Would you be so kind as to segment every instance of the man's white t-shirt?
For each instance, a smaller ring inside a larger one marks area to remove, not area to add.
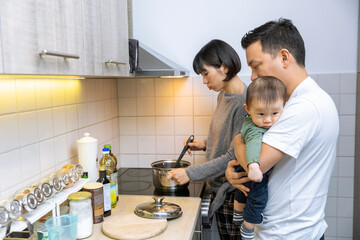
[[[256,226],[256,239],[271,240],[275,239],[298,240],[318,240],[324,233],[327,227],[324,217],[324,212],[327,196],[329,183],[335,161],[337,141],[339,129],[339,123],[337,111],[334,103],[330,96],[318,86],[312,78],[307,77],[294,91],[285,106],[279,121],[266,132],[263,137],[263,142],[283,152],[287,155],[275,165],[268,182],[268,202],[263,213],[263,223]]]

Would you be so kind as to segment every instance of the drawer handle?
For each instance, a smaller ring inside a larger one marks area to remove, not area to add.
[[[47,55],[59,57],[70,58],[79,59],[80,57],[78,55],[65,53],[50,51],[46,49],[42,50],[39,54],[42,58],[43,55]]]
[[[112,64],[121,65],[125,65],[127,64],[123,62],[119,62],[115,61],[108,59],[110,60],[105,61],[105,64]]]

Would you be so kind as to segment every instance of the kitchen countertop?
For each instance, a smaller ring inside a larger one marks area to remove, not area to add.
[[[183,212],[182,216],[176,219],[169,220],[167,228],[164,232],[157,236],[150,239],[152,240],[166,240],[170,239],[175,240],[191,240],[195,229],[196,224],[198,220],[201,201],[201,198],[195,197],[165,197],[164,202],[174,203],[180,206]],[[154,202],[152,196],[132,195],[119,195],[119,200],[115,209],[112,209],[112,216],[116,215],[129,214],[134,214],[134,211],[137,205],[147,202]],[[93,224],[93,232],[92,236],[85,239],[91,239],[102,240],[113,239],[108,237],[103,234],[101,229],[102,223],[98,224]],[[105,217],[105,222],[107,219]]]

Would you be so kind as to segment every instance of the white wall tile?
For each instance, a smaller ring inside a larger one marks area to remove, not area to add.
[[[5,114],[13,113],[16,112],[17,108],[16,103],[16,89],[15,80],[1,80],[0,83],[0,115]]]
[[[21,171],[20,151],[21,150],[17,149],[3,154],[0,154],[0,167],[1,165],[0,183],[1,187],[0,187],[2,191],[15,186],[20,183],[21,183],[22,179],[20,175]],[[11,181],[8,180],[11,179]]]
[[[213,99],[215,99],[211,96],[209,97],[194,97],[194,115],[201,116],[212,115],[213,111]]]
[[[174,134],[174,118],[172,117],[156,117],[156,135],[169,135],[173,136]]]
[[[353,216],[353,205],[354,201],[353,198],[338,198],[338,202],[337,213],[338,217],[347,217],[352,218]]]
[[[183,135],[185,136],[175,136],[175,153],[178,153],[180,155],[184,147],[184,143],[188,138],[190,136]],[[184,156],[189,154],[187,153],[187,151]]]
[[[77,142],[76,142],[79,138],[78,130],[76,130],[67,134],[67,141],[68,147],[67,145],[68,152],[68,156],[69,160],[71,158],[77,157],[78,153],[77,148]]]
[[[118,96],[118,79],[111,79],[111,92],[110,96],[113,98],[117,98]],[[129,79],[132,80],[134,79]]]
[[[65,92],[64,81],[55,79],[51,81],[51,88],[52,104],[54,107],[59,106],[61,106],[65,104]]]
[[[337,217],[338,213],[338,198],[334,197],[328,197],[327,200],[325,210],[325,216],[330,217]]]
[[[337,240],[339,239],[336,239],[337,233],[337,218],[333,217],[327,217],[326,215],[325,219],[327,224],[328,224],[328,228],[326,229],[325,234],[326,240],[330,239],[330,236],[336,237],[334,238]]]
[[[20,151],[21,171],[21,177],[22,181],[25,181],[30,178],[37,177],[35,176],[40,177],[40,163],[39,152],[39,148],[38,144],[34,144],[21,148]]]
[[[113,98],[111,101],[111,114],[112,112],[111,116],[112,118],[120,116],[119,115],[119,109],[118,100],[117,98]]]
[[[156,137],[154,136],[138,136],[138,153],[141,154],[156,154]]]
[[[54,132],[53,127],[54,127],[53,122],[53,115],[51,107],[50,109],[41,110],[37,111],[37,127],[38,131],[39,141],[44,141],[42,140],[48,139],[54,136]]]
[[[337,236],[340,237],[347,237],[351,238],[352,237],[353,229],[353,219],[351,218],[338,218],[337,221]]]
[[[356,73],[341,73],[340,76],[340,93],[351,93],[355,94],[356,93],[357,81],[356,83],[357,78]]]
[[[96,123],[97,121],[97,103],[95,102],[90,102],[87,104],[88,108],[88,124],[91,125]]]
[[[87,83],[87,79],[80,79],[82,80],[78,80],[77,97],[77,102],[79,103],[83,103],[87,101],[87,96],[86,98],[87,90],[87,86],[86,88]]]
[[[105,120],[105,110],[104,101],[97,101],[96,104],[96,108],[97,122],[101,122]]]
[[[139,166],[141,168],[151,168],[151,163],[155,162],[157,160],[156,155],[140,155],[138,156]]]
[[[165,78],[156,78],[155,81],[155,96],[160,97],[173,97],[174,95],[174,83],[173,79]]]
[[[172,136],[156,136],[156,148],[157,154],[174,154],[174,137]]]
[[[96,82],[100,80],[97,79],[86,79],[87,82],[86,87],[87,88],[86,91],[87,101],[89,102],[96,101],[97,97],[97,95]]]
[[[78,124],[79,128],[82,128],[88,125],[88,104],[86,103],[82,103],[77,105],[78,115]]]
[[[37,116],[36,111],[34,111],[30,112],[20,113],[18,117],[19,121],[20,144],[20,146],[25,146],[31,144],[32,144],[38,141],[37,122]]]
[[[155,85],[154,78],[139,78],[141,79],[136,79],[136,91],[137,97],[154,97],[155,95]]]
[[[111,90],[112,84],[113,79],[105,79],[103,82],[104,86],[103,84],[104,88],[104,93],[103,98],[107,99],[107,100],[112,98],[113,97],[115,96],[111,96],[112,92]]]
[[[120,134],[121,136],[128,135],[137,135],[137,121],[136,117],[120,117],[119,120]]]
[[[136,116],[136,106],[137,106],[136,102],[136,98],[119,98],[119,116]]]
[[[54,144],[55,162],[57,166],[68,159],[68,150],[67,135],[65,134],[63,135],[61,135],[54,138]]]
[[[174,100],[174,114],[177,116],[192,116],[194,111],[194,106],[193,97],[175,97]]]
[[[35,94],[35,85],[34,80],[27,79],[23,79],[23,80],[18,79],[17,81],[16,79],[16,87],[17,103],[17,107],[18,111],[25,111],[34,110],[36,107]]]
[[[118,97],[135,97],[136,95],[136,88],[135,86],[136,80],[132,78],[128,78],[130,79],[118,79],[117,81]]]
[[[50,140],[43,141],[39,143],[39,150],[40,166],[41,172],[43,172],[54,167],[56,165],[55,161],[54,146],[54,140],[52,139],[48,139]]]
[[[119,158],[121,162],[121,166],[125,168],[135,167],[135,168],[139,167],[138,156],[136,155],[127,155],[121,154]]]
[[[137,116],[154,116],[155,114],[155,98],[151,97],[146,97],[142,98],[138,98],[137,101]]]
[[[137,136],[120,136],[120,154],[136,154],[138,153],[137,144],[138,146]]]
[[[65,99],[65,104],[76,104],[77,102],[77,85],[75,80],[67,80],[69,81],[64,81],[64,85]]]
[[[156,104],[156,116],[173,116],[174,114],[174,98],[172,97],[157,97],[155,98]]]
[[[318,85],[328,93],[331,94],[336,94],[340,93],[340,74],[336,73],[332,74],[319,74],[318,77],[317,81]]]
[[[8,151],[12,149],[15,149],[19,147],[19,139],[18,122],[18,118],[17,114],[10,114],[12,115],[8,115],[0,116],[0,153],[2,153]]]
[[[96,124],[98,128],[98,137],[99,143],[103,143],[106,139],[107,135],[106,137],[106,131],[105,122],[100,122]]]
[[[194,154],[194,164],[197,165],[201,164],[206,162],[206,156],[204,155],[200,155],[196,154],[195,156]]]
[[[337,155],[340,156],[354,156],[355,154],[355,137],[353,136],[339,136],[338,142],[339,146]]]
[[[356,94],[340,94],[340,114],[348,114],[355,115],[356,111]]]
[[[331,177],[329,185],[328,197],[337,197],[338,195],[338,178],[336,177]]]
[[[98,101],[104,99],[105,95],[104,97],[104,83],[103,85],[104,80],[102,81],[96,81],[96,100]]]
[[[113,130],[112,125],[112,120],[108,120],[104,122],[105,126],[105,134],[106,138],[105,139],[106,141],[110,141],[113,137],[112,128]]]
[[[67,130],[68,132],[73,131],[79,128],[78,121],[78,113],[77,106],[75,103],[74,105],[70,105],[66,106],[66,122]]]
[[[350,197],[350,198],[354,197],[353,188],[354,190],[354,179],[352,178],[345,178],[339,177],[338,180],[338,197]]]
[[[49,80],[37,80],[35,81],[36,99],[36,105],[37,109],[46,108],[48,108],[52,106],[51,87],[51,81]]]
[[[353,169],[354,163],[354,157],[339,157],[338,172],[338,176],[341,177],[349,177],[353,178],[354,176],[354,167]]]
[[[175,78],[174,81],[174,96],[181,97],[189,96],[188,97],[194,96],[193,95],[193,77],[188,77],[190,78]]]
[[[110,121],[112,121],[112,135],[113,139],[114,137],[118,137],[120,134],[119,122],[119,118],[114,118]]]
[[[156,122],[155,117],[138,117],[137,120],[137,124],[138,134],[143,136],[150,135],[154,136],[156,133]]]
[[[189,135],[189,136],[194,132],[193,123],[193,118],[192,116],[182,117],[178,116],[180,117],[174,117],[175,121],[175,135]]]
[[[53,114],[54,132],[54,136],[57,136],[66,133],[67,128],[66,125],[66,111],[65,107],[56,107],[58,108],[53,108]]]
[[[200,116],[198,117],[194,117],[194,134],[195,136],[200,135],[207,135],[209,130],[209,128],[211,121],[212,117],[210,116]]]
[[[355,136],[355,115],[340,115],[339,119],[340,121],[340,135],[344,135],[342,136],[348,135]]]
[[[337,109],[337,112],[340,113],[340,94],[329,94],[332,99],[333,100],[335,105]]]

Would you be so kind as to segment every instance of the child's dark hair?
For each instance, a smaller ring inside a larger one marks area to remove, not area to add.
[[[255,100],[259,101],[268,105],[275,102],[279,99],[282,99],[284,104],[285,104],[287,96],[286,93],[286,88],[282,81],[275,77],[269,76],[265,76],[263,77],[259,77],[253,81],[252,82],[248,87],[246,95],[246,105],[251,108],[251,103]]]
[[[241,69],[241,62],[239,57],[235,50],[228,44],[222,40],[214,39],[208,43],[198,52],[193,61],[193,68],[196,73],[199,74],[204,71],[204,64],[207,65],[212,66],[217,69],[221,67],[223,63],[229,70],[226,77],[223,81],[228,81],[234,77]]]

